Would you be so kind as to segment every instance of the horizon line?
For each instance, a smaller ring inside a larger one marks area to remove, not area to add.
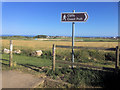
[[[100,36],[96,35],[98,36],[90,35],[84,35],[78,36],[80,35],[76,35],[73,37],[118,37],[120,35],[107,36]],[[38,35],[18,35],[12,34],[14,35],[8,34],[4,34],[0,35],[1,36],[30,36],[33,37]],[[62,36],[71,37],[71,35],[50,35],[42,34],[40,35],[53,36]]]

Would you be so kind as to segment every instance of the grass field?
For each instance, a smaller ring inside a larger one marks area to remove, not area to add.
[[[78,68],[78,67],[73,70],[65,66],[64,68],[61,64],[62,68],[57,68],[58,66],[58,64],[56,64],[56,71],[54,72],[53,73],[51,69],[52,67],[52,61],[48,59],[45,59],[36,57],[32,57],[20,55],[14,55],[13,58],[13,62],[16,62],[17,64],[17,66],[12,65],[15,67],[9,68],[9,54],[3,54],[2,57],[2,62],[3,70],[11,70],[15,69],[26,72],[27,73],[35,74],[35,75],[39,76],[40,74],[45,72],[48,77],[56,80],[60,80],[61,82],[61,80],[70,84],[74,85],[74,87],[84,87],[82,88],[89,87],[105,87],[103,86],[105,83],[109,84],[105,81],[108,81],[109,79],[111,85],[114,85],[113,80],[113,78],[111,81],[111,77],[117,77],[111,72],[106,72],[89,69]],[[102,61],[101,63],[97,62],[93,62],[94,67],[95,66],[99,66],[104,67],[102,66],[109,67],[113,67],[114,65],[114,63],[112,62]],[[51,84],[49,86],[48,83],[50,83],[52,82],[48,82],[47,84],[46,87],[57,87],[55,86],[51,86]],[[46,68],[41,72],[40,68]],[[54,81],[53,85],[56,85]],[[88,65],[91,64],[90,62]],[[114,82],[116,80],[115,78]],[[104,64],[107,63],[109,64]],[[61,87],[60,85],[59,87]]]
[[[16,62],[16,64],[25,66],[29,66],[32,67],[30,66],[41,67],[46,67],[50,69],[52,66],[52,60],[46,58],[36,57],[32,57],[24,55],[18,55],[14,54],[13,57],[13,62]],[[101,67],[114,68],[115,66],[115,62],[111,61],[103,60],[83,60],[80,62],[79,63],[83,64],[81,65],[86,65],[97,66]],[[9,54],[2,54],[2,62],[3,64],[8,66],[9,64]],[[56,68],[63,67],[67,67],[71,65],[69,65],[57,63],[56,64]],[[75,60],[75,62],[79,62],[78,61]]]
[[[19,69],[22,71],[29,72],[34,71],[33,74],[35,74],[35,72],[39,75],[41,75],[37,73],[44,73],[49,77],[56,80],[61,80],[63,81],[71,84],[75,86],[73,87],[95,87],[104,87],[103,85],[105,85],[107,81],[111,79],[111,77],[114,77],[114,73],[112,71],[108,72],[109,71],[105,72],[97,70],[93,70],[89,68],[85,69],[83,68],[77,67],[73,70],[70,68],[68,68],[72,65],[68,65],[56,63],[56,69],[54,73],[52,70],[52,57],[51,53],[52,47],[53,44],[60,45],[71,46],[71,41],[48,41],[30,40],[13,40],[13,49],[19,49],[24,51],[25,49],[27,53],[30,53],[29,50],[42,50],[44,51],[44,55],[40,57],[34,57],[26,54],[22,54],[18,55],[17,54],[13,54],[13,65],[14,67],[9,68],[9,54],[2,54],[2,59],[0,60],[2,63],[3,70]],[[105,51],[88,50],[76,49],[75,52],[75,61],[76,63],[80,63],[83,65],[88,65],[101,67],[110,68],[115,68],[115,52],[109,51],[105,52]],[[75,42],[75,46],[94,47],[98,47],[115,48],[118,44],[118,42]],[[69,62],[71,61],[71,49],[64,49],[60,48],[62,49],[56,50],[56,60],[58,59],[63,61],[65,60]],[[2,39],[2,49],[4,48],[8,48],[9,50],[9,46],[10,40],[6,39]],[[113,80],[111,80],[111,85],[113,85]],[[44,68],[42,72],[40,68]],[[47,55],[45,54],[47,51]],[[99,83],[102,83],[102,86],[101,84]],[[14,65],[17,64],[16,66]]]
[[[27,50],[26,51],[26,53],[30,54],[28,53],[32,52],[30,50],[34,51],[35,50],[42,50],[47,51],[45,50],[50,50],[51,53],[52,49],[52,45],[54,45],[52,44],[59,45],[71,46],[71,42],[61,41],[47,41],[31,40],[13,40],[13,49]],[[111,48],[115,48],[118,44],[118,42],[75,42],[75,46],[91,47],[102,47]],[[71,54],[70,56],[71,50],[72,49],[69,49],[57,48],[56,53],[56,55],[60,55],[56,57],[61,57],[63,58],[59,58],[57,59],[61,59],[61,60],[65,58],[69,59],[70,61],[71,57]],[[9,48],[9,46],[10,40],[4,39],[2,39],[2,48]],[[83,55],[84,57],[80,59],[86,59],[90,58],[88,51],[84,51],[84,49],[81,53],[81,55]],[[94,56],[97,57],[92,59],[95,59],[97,58],[100,57],[99,52],[98,56]],[[80,49],[75,49],[75,52],[78,51],[82,50]],[[35,57],[30,58],[33,59],[35,59]],[[103,60],[102,56],[101,58]],[[102,55],[102,53],[100,54]],[[48,57],[47,55],[46,57]],[[83,56],[79,56],[81,57]],[[92,52],[93,54],[93,51]],[[104,51],[103,52],[104,54]],[[89,58],[86,58],[87,57]],[[89,63],[90,65],[90,62]]]
[[[29,50],[42,50],[47,51],[45,50],[49,50],[51,51],[46,53],[48,54],[49,52],[49,55],[43,55],[44,59],[45,57],[49,57],[45,59],[49,59],[51,58],[51,54],[50,54],[52,49],[52,45],[54,44],[59,45],[71,46],[71,42],[61,41],[47,41],[31,40],[13,40],[13,49],[27,50],[25,51],[29,54],[31,51],[29,53]],[[104,63],[106,63],[108,62],[103,60],[106,60],[101,56],[105,55],[103,50],[103,52],[101,52],[91,51],[80,51],[80,49],[76,50],[75,50],[75,57],[75,61],[80,61],[85,63],[86,62],[90,64],[96,65],[105,66]],[[117,46],[118,42],[75,42],[75,46],[96,47],[100,47],[115,48]],[[20,62],[22,64],[21,62],[26,63],[26,62],[30,62],[34,64],[34,62],[36,66],[37,64],[38,63],[36,62],[41,61],[37,59],[41,59],[40,58],[34,57],[27,57],[23,55],[14,55],[15,60],[19,63]],[[60,60],[59,59],[63,60],[64,58],[70,60],[71,60],[71,54],[70,56],[71,50],[72,49],[64,49],[60,48],[62,49],[56,50],[56,56],[57,54],[56,59]],[[10,40],[4,39],[2,39],[2,48],[9,48],[9,46]],[[109,64],[108,66],[113,67],[114,67],[114,63],[110,66]],[[96,59],[99,59],[100,57],[101,61],[98,60],[98,62]],[[92,56],[88,55],[90,54],[90,52],[92,53]],[[45,60],[43,60],[45,64],[46,63]],[[76,52],[79,51],[81,52]],[[84,60],[79,60],[82,59]],[[35,61],[37,60],[38,60],[39,61]],[[99,64],[102,63],[103,63],[103,64]],[[76,55],[78,55],[77,57]],[[113,57],[112,55],[111,57]],[[95,59],[96,61],[94,61]],[[43,66],[45,66],[44,64]],[[8,60],[8,57],[7,58]],[[90,58],[92,59],[89,59]],[[18,60],[19,59],[21,60]],[[28,60],[29,59],[31,60]]]
[[[61,41],[46,41],[32,40],[13,40],[13,43],[14,49],[25,49],[40,50],[38,49],[45,50],[51,50],[52,49],[52,45],[54,44],[59,45],[63,45],[70,46],[73,44],[71,42]],[[118,42],[75,42],[75,44],[74,42],[75,46],[79,46],[90,47],[100,47],[115,48],[118,44]],[[2,39],[2,48],[9,48],[9,46],[10,40],[4,39]]]
[[[17,61],[16,62],[17,64],[30,65],[36,66],[37,67],[50,66],[52,65],[52,61],[48,59],[43,59],[35,57],[30,57],[22,55],[14,55],[13,58],[13,62]],[[8,60],[9,62],[9,54],[4,54],[2,55],[3,61],[2,63],[7,64],[9,64]]]

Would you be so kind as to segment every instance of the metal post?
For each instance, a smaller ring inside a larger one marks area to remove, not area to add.
[[[76,23],[72,22],[72,61],[74,64],[74,28],[75,24]],[[73,13],[75,13],[75,10],[73,10]],[[74,67],[72,64],[72,69]]]

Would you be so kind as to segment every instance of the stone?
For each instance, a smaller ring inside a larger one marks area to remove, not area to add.
[[[43,52],[41,51],[43,50],[39,50],[37,51],[36,52],[36,56],[41,56]]]
[[[10,50],[5,48],[3,49],[3,53],[8,53],[6,54],[10,53]]]
[[[33,56],[41,56],[43,54],[42,50],[36,50],[38,51],[31,52],[30,55]]]
[[[14,53],[16,54],[20,54],[21,52],[21,50],[15,50]]]

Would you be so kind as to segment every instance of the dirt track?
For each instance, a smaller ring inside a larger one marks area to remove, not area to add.
[[[2,71],[2,88],[33,88],[39,84],[44,82],[45,81],[41,78],[34,77],[34,76],[30,74],[26,74],[22,72],[14,71]]]

